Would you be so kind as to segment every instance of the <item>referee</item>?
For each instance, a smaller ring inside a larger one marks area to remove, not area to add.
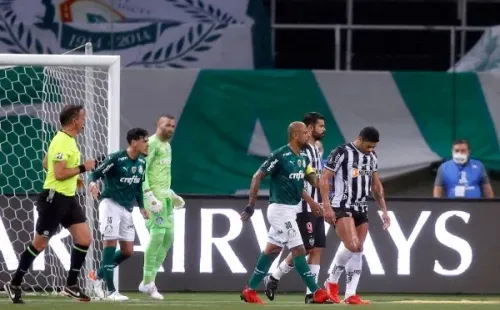
[[[52,140],[49,146],[48,151],[43,161],[43,166],[47,172],[42,192],[38,196],[36,203],[38,214],[38,218],[35,229],[36,233],[34,240],[21,255],[19,265],[11,281],[5,284],[4,288],[13,303],[24,303],[21,294],[21,284],[24,276],[28,271],[38,254],[46,248],[50,239],[57,231],[59,225],[67,228],[72,236],[74,243],[71,255],[70,269],[68,275],[66,285],[61,293],[66,296],[81,301],[90,301],[89,297],[77,286],[77,279],[81,268],[85,260],[88,249],[91,243],[91,236],[84,212],[78,203],[75,195],[79,179],[78,175],[91,170],[95,167],[95,159],[86,160],[84,164],[80,164],[80,153],[75,138],[83,129],[86,117],[84,107],[80,105],[65,105],[60,115],[61,129]]]

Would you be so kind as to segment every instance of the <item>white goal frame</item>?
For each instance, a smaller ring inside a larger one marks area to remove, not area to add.
[[[48,55],[38,54],[0,54],[0,67],[31,66],[63,66],[70,67],[72,66],[85,67],[85,86],[87,90],[84,99],[86,103],[90,100],[89,95],[89,89],[91,93],[93,85],[91,67],[96,67],[107,68],[108,89],[107,94],[107,120],[107,154],[120,150],[120,73],[121,69],[120,56],[116,55],[88,55],[92,53],[92,47],[89,43],[85,46],[87,55],[82,55],[66,54],[60,55],[52,54]],[[118,268],[115,268],[115,288],[118,289]],[[99,258],[90,253],[86,260],[90,259],[94,260]],[[86,205],[86,208],[94,206]],[[82,275],[85,279],[87,275]]]
[[[0,65],[3,66],[99,66],[108,68],[108,82],[109,86],[107,95],[108,105],[108,153],[118,151],[120,147],[120,72],[121,68],[120,61],[120,56],[104,55],[73,55],[69,54],[63,55],[17,54],[0,54]]]

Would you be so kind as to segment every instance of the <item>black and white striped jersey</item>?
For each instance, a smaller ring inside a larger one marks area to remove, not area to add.
[[[322,160],[318,148],[312,144],[306,143],[302,150],[302,152],[306,153],[310,161],[311,167],[315,169],[317,175],[320,176],[322,169]],[[319,189],[313,187],[309,182],[305,181],[304,185],[307,192],[316,202],[321,203],[321,197]],[[303,200],[302,202],[303,212],[311,212],[310,206]]]
[[[325,168],[335,172],[334,183],[334,194],[331,203],[333,208],[342,208],[362,212],[367,212],[368,205],[366,200],[371,193],[372,176],[374,172],[378,171],[378,160],[374,151],[367,154],[360,152],[352,142],[338,147],[331,152],[327,160]]]

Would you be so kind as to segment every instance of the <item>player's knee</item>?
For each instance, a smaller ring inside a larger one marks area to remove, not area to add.
[[[300,246],[295,247],[291,249],[290,248],[290,253],[291,251],[293,257],[304,256],[308,253],[303,245]]]
[[[356,238],[352,238],[354,239],[347,240],[344,244],[346,248],[350,251],[354,253],[360,252],[361,246],[358,239]]]
[[[92,241],[92,237],[91,239],[90,235],[86,235],[88,236],[83,236],[79,238],[78,239],[77,243],[82,246],[90,247]]]
[[[42,252],[47,247],[49,240],[49,238],[42,237],[38,238],[36,236],[32,244],[33,246],[38,252]]]

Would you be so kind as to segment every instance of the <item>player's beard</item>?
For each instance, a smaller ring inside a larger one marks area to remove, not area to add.
[[[316,132],[313,132],[312,135],[316,142],[317,141],[321,141],[324,136],[324,133],[320,134]]]

